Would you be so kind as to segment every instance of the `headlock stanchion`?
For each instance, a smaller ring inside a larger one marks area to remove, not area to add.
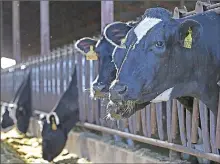
[[[86,80],[90,79],[86,75],[91,75],[92,70],[94,79],[96,71],[94,65],[95,61],[92,62],[88,61],[84,62],[84,57],[80,56],[75,50],[72,43],[67,47],[51,51],[51,55],[44,57],[37,57],[32,60],[24,64],[27,66],[32,65],[32,87],[27,85],[22,84],[18,89],[26,92],[18,91],[15,97],[20,97],[11,101],[10,109],[8,104],[1,104],[2,113],[1,124],[2,127],[10,127],[15,121],[19,129],[25,133],[27,126],[21,128],[23,124],[29,125],[29,113],[33,107],[34,113],[40,110],[45,112],[47,117],[41,118],[43,125],[42,137],[43,139],[43,155],[44,159],[51,161],[62,151],[66,142],[69,131],[75,126],[78,121],[95,123],[99,125],[84,123],[78,124],[86,128],[116,135],[149,144],[192,155],[201,158],[205,158],[213,161],[220,162],[219,152],[215,150],[220,147],[220,98],[218,104],[218,114],[214,115],[197,99],[193,100],[192,113],[187,112],[179,103],[176,99],[168,101],[167,103],[160,103],[156,104],[152,103],[136,115],[136,114],[129,118],[128,128],[130,133],[123,132],[105,127],[99,126],[101,117],[99,107],[96,100],[92,100],[92,106],[88,105],[91,101],[88,97],[83,88],[84,83],[88,89],[92,84]],[[220,14],[220,3],[215,4],[211,4],[197,1],[194,11],[188,12],[186,8],[182,9],[175,8],[173,17],[177,19],[191,16],[199,13],[213,11]],[[18,73],[17,69],[24,65],[22,63],[1,71],[1,76],[5,85],[1,85],[4,91],[4,100],[11,96],[11,92],[16,87],[12,79],[16,80]],[[77,88],[74,73],[70,83],[64,94],[60,93],[65,89],[65,80],[70,76],[65,70],[72,70],[73,65],[71,57],[73,56],[77,58],[78,87]],[[90,52],[88,59],[97,59],[97,56]],[[95,51],[95,47],[86,47],[92,52]],[[196,144],[200,144],[200,150],[194,147]],[[138,130],[143,136],[135,135]],[[201,126],[199,130],[199,135],[203,137],[198,138],[198,127]],[[125,40],[122,38],[122,48]],[[176,144],[176,140],[183,144]],[[191,46],[184,44],[185,48]],[[190,40],[190,34],[188,40],[190,44]],[[165,120],[163,114],[166,113]],[[9,120],[4,124],[4,120]],[[166,125],[163,123],[166,119]],[[80,113],[81,119],[78,118]]]

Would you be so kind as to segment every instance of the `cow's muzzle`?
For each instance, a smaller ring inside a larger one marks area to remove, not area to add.
[[[93,88],[92,86],[94,97],[100,98],[104,98],[106,94],[106,92],[104,91],[106,87],[106,85],[98,83],[94,83],[96,84],[93,84]]]
[[[110,98],[113,102],[122,101],[123,101],[124,97],[127,92],[128,88],[126,85],[118,83],[115,84],[115,85],[110,88]]]

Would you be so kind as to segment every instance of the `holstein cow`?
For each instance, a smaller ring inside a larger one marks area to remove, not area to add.
[[[8,108],[8,104],[6,103],[2,103],[1,106],[1,130],[5,132],[6,132],[12,129],[14,125],[14,121],[13,120],[10,116]]]
[[[115,78],[116,70],[112,61],[112,53],[115,47],[115,45],[110,42],[102,35],[101,34],[101,38],[98,40],[92,38],[86,37],[83,38],[78,40],[75,44],[75,48],[80,52],[83,54],[93,53],[97,57],[99,64],[99,71],[98,75],[94,81],[93,82],[92,88],[90,94],[91,92],[91,97],[101,98],[108,96],[109,87],[111,83]],[[121,42],[121,40],[131,28],[130,25],[125,24],[127,25],[122,27],[124,28],[122,29],[116,30],[112,32],[115,35],[119,38],[118,42]],[[119,24],[122,22],[113,22]]]
[[[70,131],[76,124],[79,120],[79,114],[78,95],[77,80],[77,76],[76,67],[72,75],[72,78],[67,89],[61,97],[59,101],[52,111],[52,112],[42,119],[43,126],[42,133],[42,145],[43,159],[48,161],[50,162],[61,153],[65,146],[66,142],[68,138],[68,134]]]
[[[19,87],[17,91],[13,100],[9,103],[7,108],[5,108],[5,112],[3,115],[2,119],[1,124],[2,122],[2,127],[3,129],[3,125],[6,124],[9,126],[4,128],[11,128],[15,123],[17,128],[20,132],[25,134],[27,132],[30,120],[31,115],[32,117],[31,100],[31,72],[29,72],[27,76]],[[12,121],[13,119],[13,123],[12,125]]]
[[[120,22],[122,23],[114,23],[110,24],[105,28],[104,33],[105,38],[110,42],[115,45],[115,48],[112,55],[113,61],[117,70],[119,69],[125,56],[126,49],[125,45],[124,45],[117,41],[120,39],[111,31],[119,31],[124,29],[128,25],[125,23]],[[109,116],[115,118],[115,119],[128,118],[132,115],[137,111],[144,108],[144,107],[150,103],[148,100],[147,102],[141,103],[134,103],[135,107],[134,106],[130,106],[129,103],[121,103],[120,108],[118,108],[116,104],[112,102],[111,101],[108,105]],[[162,8],[151,8],[146,10],[144,16],[143,15],[142,20],[146,17],[153,17],[160,18],[163,20],[168,20],[172,17],[171,13],[167,10]],[[185,107],[191,111],[192,111],[193,102],[193,98],[191,97],[181,97],[177,99],[185,106]],[[124,37],[126,37],[127,33],[125,33]],[[104,70],[100,70],[101,73]],[[134,26],[138,24],[136,22],[136,24]],[[111,62],[109,59],[109,63]],[[109,72],[109,76],[111,75]],[[114,77],[115,79],[115,74]]]
[[[185,18],[164,20],[151,17],[147,17],[140,22],[136,27],[129,31],[125,43],[126,49],[124,58],[120,67],[117,73],[116,79],[112,84],[110,88],[110,99],[118,104],[128,104],[133,107],[135,103],[142,103],[147,101],[156,102],[166,101],[170,99],[186,96],[196,97],[202,101],[217,115],[217,104],[219,89],[217,83],[220,79],[220,36],[220,22],[220,16],[211,11]]]

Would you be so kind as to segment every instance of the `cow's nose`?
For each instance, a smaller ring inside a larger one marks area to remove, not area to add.
[[[105,87],[105,85],[103,84],[99,84],[97,83],[93,85],[93,90],[96,92],[101,92]]]
[[[124,97],[123,96],[127,91],[128,87],[126,85],[120,84],[115,84],[114,87],[113,86],[110,90],[110,95],[111,93],[110,98],[112,100],[120,100]]]

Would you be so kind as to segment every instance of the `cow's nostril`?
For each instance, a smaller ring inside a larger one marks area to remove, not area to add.
[[[105,87],[105,85],[93,85],[93,90],[95,91],[97,91],[101,92]]]
[[[118,93],[121,94],[125,94],[127,90],[127,86],[123,86],[122,85],[121,90],[120,89]]]

